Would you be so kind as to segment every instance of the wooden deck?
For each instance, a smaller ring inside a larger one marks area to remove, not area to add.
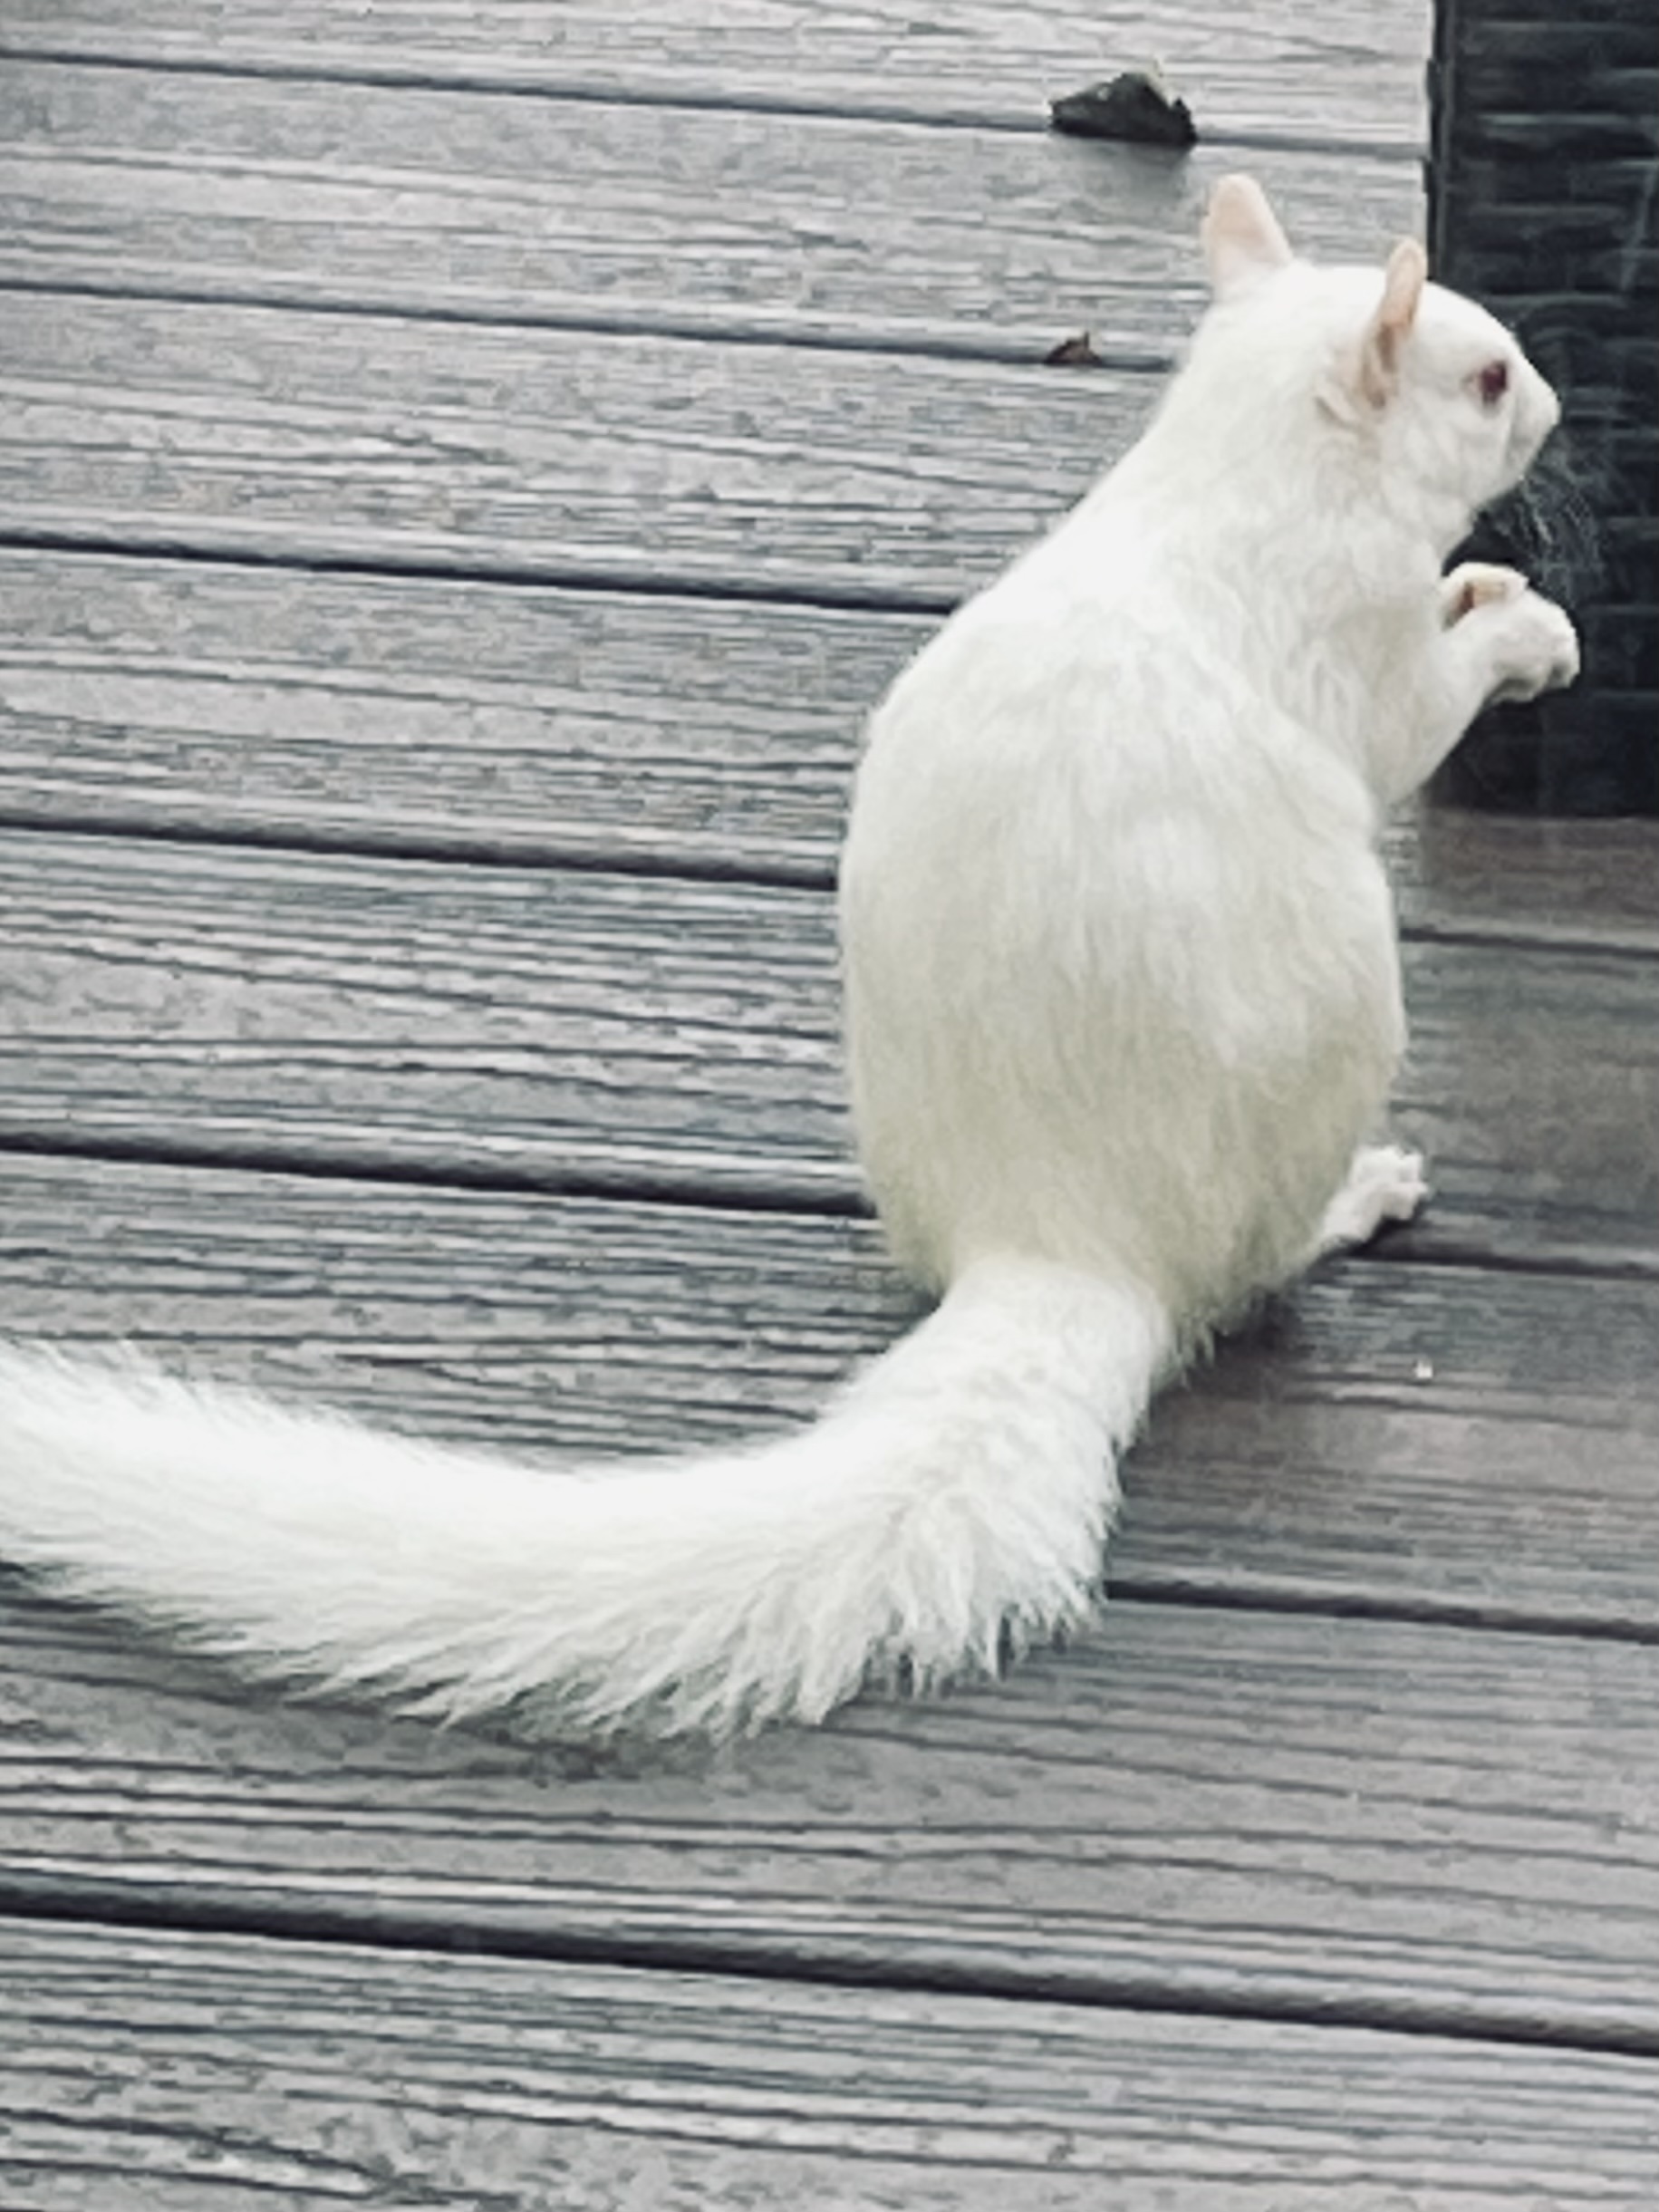
[[[850,1167],[834,1041],[833,857],[862,712],[941,611],[1064,505],[1139,422],[1199,298],[1190,233],[1209,179],[1253,165],[1310,248],[1362,256],[1416,219],[1424,11],[1414,0],[1111,12],[1090,1],[749,0],[284,1],[2,0],[0,32],[0,1314],[57,1339],[139,1338],[188,1364],[420,1429],[558,1452],[728,1437],[796,1415],[908,1317]],[[1653,2212],[1659,2180],[1659,830],[1432,817],[1397,838],[1415,1038],[1399,1119],[1432,1155],[1433,1210],[1374,1253],[1326,1268],[1161,1409],[1137,1455],[1099,1637],[976,1692],[638,1772],[342,1710],[292,1708],[7,1581],[0,1636],[0,2206],[18,2212],[251,2212],[254,2206],[1116,2212]],[[1155,53],[1192,103],[1204,141],[1190,159],[1047,136],[1043,99]],[[1040,356],[1085,326],[1108,366],[1064,372]]]

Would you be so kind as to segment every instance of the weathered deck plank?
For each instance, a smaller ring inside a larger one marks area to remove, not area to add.
[[[1394,826],[1388,847],[1402,913],[1409,927],[1529,942],[1659,951],[1659,826],[1635,819],[1595,822],[1471,813],[1429,803]]]
[[[98,1345],[126,1338],[199,1371],[304,1400],[321,1398],[382,1425],[526,1452],[590,1456],[728,1443],[807,1417],[839,1378],[910,1325],[918,1309],[868,1222],[325,1180],[14,1154],[0,1158],[0,1259],[11,1325],[54,1341]],[[1159,1406],[1125,1473],[1129,1512],[1108,1555],[1113,1583],[1139,1594],[1382,1608],[1659,1637],[1654,1455],[1659,1447],[1659,1285],[1351,1261],[1323,1269]]]
[[[0,1617],[0,1676],[11,1725],[0,1741],[0,1903],[101,1918],[196,1916],[294,1936],[328,1928],[354,1939],[596,1945],[613,1961],[945,1985],[1086,2000],[1405,2024],[1659,2052],[1658,1645],[1258,1610],[1118,1602],[1087,1647],[1027,1661],[1007,1682],[925,1705],[858,1705],[820,1731],[786,1731],[668,1771],[630,1770],[358,1713],[282,1706],[83,1618],[22,1600]]]
[[[936,623],[922,615],[190,564],[0,549],[0,684],[7,739],[0,758],[0,818],[129,829],[547,864],[568,860],[831,883],[863,714]],[[1500,939],[1659,950],[1659,832],[1651,824],[1552,822],[1432,810],[1398,825],[1389,841],[1408,925]]]
[[[918,615],[263,569],[0,550],[0,669],[8,736],[0,755],[0,812],[4,816],[373,846],[400,840],[456,855],[602,859],[831,879],[863,715],[936,623]]]
[[[66,1926],[6,1932],[6,2007],[0,2020],[0,2173],[34,2212],[81,2212],[95,2189],[101,2212],[252,2212],[252,2207],[441,2203],[772,2212],[785,2205],[882,2212],[1098,2212],[1102,2203],[1179,2203],[1182,2212],[1282,2212],[1291,2190],[1322,2202],[1336,2176],[1345,2212],[1501,2212],[1548,2200],[1551,2212],[1646,2212],[1655,2144],[1647,2068],[1620,2057],[1040,2004],[616,1971],[567,1965],[143,1933],[116,1938]],[[105,2022],[131,2020],[149,2064],[111,2067]]]
[[[536,576],[937,606],[985,579],[1085,490],[1098,468],[1129,442],[1153,400],[1153,379],[1124,371],[1077,374],[919,356],[900,368],[889,355],[623,334],[449,325],[401,317],[15,294],[0,325],[0,494],[14,536],[265,558]]]
[[[1201,129],[1220,136],[1302,136],[1322,146],[1378,144],[1413,151],[1424,130],[1422,65],[1429,43],[1426,0],[1395,0],[1380,11],[1365,0],[1333,0],[1314,17],[1292,0],[1259,0],[1246,13],[1219,16],[1201,0],[1161,0],[1153,16],[1087,0],[1046,0],[1041,9],[1008,9],[991,0],[953,0],[920,19],[911,0],[865,0],[856,7],[822,6],[815,0],[758,0],[739,9],[649,0],[630,7],[626,37],[619,37],[611,0],[563,0],[555,11],[507,0],[474,0],[463,10],[437,0],[378,0],[371,12],[342,11],[328,0],[293,0],[270,16],[187,0],[153,0],[136,20],[126,0],[7,0],[0,53],[63,55],[411,84],[468,84],[731,106],[763,104],[796,111],[987,120],[1016,127],[1041,127],[1047,98],[1158,54],[1195,104]]]
[[[68,1927],[8,1929],[1,1939],[9,2001],[0,2020],[0,2170],[34,2212],[255,2212],[255,2207],[483,2203],[593,2212],[840,2207],[846,2212],[1097,2212],[1103,2202],[1179,2203],[1182,2212],[1284,2212],[1288,2192],[1326,2203],[1335,2179],[1345,2212],[1502,2212],[1547,2201],[1552,2212],[1647,2212],[1654,2141],[1648,2068],[1617,2057],[894,1992],[835,1990],[561,1965],[139,1933],[98,1937]],[[130,2021],[146,2064],[112,2067],[106,2023]]]
[[[0,1034],[0,1130],[11,1140],[535,1183],[550,1187],[678,1188],[838,1207],[857,1203],[838,1064],[833,912],[826,893],[786,887],[178,845],[0,831],[0,903],[13,949],[10,1034]],[[1440,1200],[1397,1248],[1447,1257],[1469,1252],[1652,1271],[1659,1260],[1659,961],[1643,954],[1427,941],[1405,948],[1414,1038],[1398,1091],[1401,1125],[1429,1148]]]
[[[0,75],[0,282],[437,313],[463,318],[932,346],[1037,361],[1069,331],[1088,324],[1098,346],[1166,353],[1203,302],[1199,257],[1171,248],[1195,237],[1203,198],[1238,152],[1202,147],[1185,163],[1056,136],[667,108],[16,63]],[[1259,152],[1251,160],[1306,251],[1334,258],[1374,254],[1420,219],[1416,178],[1399,160]]]

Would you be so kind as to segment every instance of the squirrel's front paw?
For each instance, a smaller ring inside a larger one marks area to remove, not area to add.
[[[1545,691],[1571,684],[1579,671],[1579,650],[1576,629],[1564,610],[1529,587],[1517,595],[1489,604],[1483,612],[1490,626],[1492,681],[1488,700],[1531,699]]]
[[[1519,598],[1529,588],[1526,576],[1513,568],[1473,562],[1464,563],[1442,579],[1441,603],[1442,626],[1449,628],[1480,607]]]

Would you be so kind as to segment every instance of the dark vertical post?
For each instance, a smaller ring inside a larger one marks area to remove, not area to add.
[[[1461,800],[1567,813],[1659,812],[1659,249],[1655,243],[1655,178],[1659,171],[1659,22],[1650,0],[1438,0],[1430,79],[1429,246],[1434,275],[1481,300],[1510,324],[1564,399],[1564,422],[1528,489],[1484,519],[1471,551],[1521,568],[1575,614],[1584,643],[1584,676],[1572,692],[1485,715],[1444,772],[1445,787]]]

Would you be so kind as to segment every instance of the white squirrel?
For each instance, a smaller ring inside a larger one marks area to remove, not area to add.
[[[1321,1251],[1410,1214],[1425,1191],[1414,1154],[1372,1145],[1403,1039],[1394,913],[1375,844],[1382,810],[1428,776],[1485,701],[1570,681],[1578,658],[1569,619],[1508,569],[1442,566],[1480,507],[1518,482],[1558,415],[1554,394],[1490,315],[1428,282],[1421,248],[1403,242],[1382,273],[1297,260],[1258,186],[1236,176],[1216,188],[1202,233],[1215,300],[1145,435],[1052,533],[946,623],[876,710],[859,773],[840,889],[848,1052],[861,1154],[898,1259],[943,1299],[799,1435],[699,1459],[558,1471],[373,1434],[344,1420],[27,1345],[0,1350],[0,1555],[293,1685],[363,1692],[445,1719],[506,1710],[535,1734],[729,1733],[776,1719],[815,1721],[870,1681],[921,1686],[996,1670],[1008,1653],[1090,1614],[1124,1450],[1155,1390],[1217,1328]]]

